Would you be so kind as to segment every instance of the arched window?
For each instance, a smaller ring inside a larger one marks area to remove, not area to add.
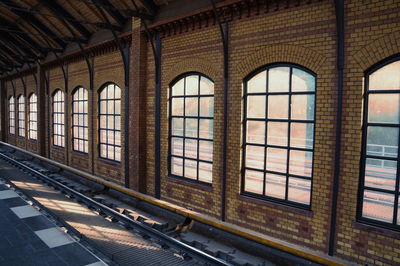
[[[64,94],[62,90],[58,89],[57,89],[53,95],[52,101],[53,113],[53,118],[52,116],[53,122],[53,145],[55,146],[64,147],[65,145],[65,110],[64,112],[65,105]]]
[[[33,139],[36,140],[37,138],[37,97],[35,93],[32,93],[29,98],[29,112],[28,119],[29,117],[28,126],[28,135],[29,139]]]
[[[307,70],[291,64],[274,64],[266,67],[254,73],[244,81],[243,154],[242,172],[243,176],[242,185],[242,193],[251,196],[258,197],[291,205],[307,208],[310,204],[313,169],[314,130],[315,120],[315,101],[316,79],[314,74]]]
[[[9,133],[11,134],[15,134],[15,100],[13,96],[12,95],[9,99]]]
[[[368,222],[398,229],[400,229],[400,216],[399,203],[400,191],[399,162],[400,158],[399,153],[400,106],[400,56],[373,68],[366,73],[365,81],[363,133],[363,142],[359,199],[358,218]]]
[[[22,95],[21,94],[18,98],[18,135],[22,137],[25,137],[25,97]]]
[[[201,74],[195,73],[191,73],[182,77],[170,86],[169,113],[169,175],[178,177],[182,177],[202,182],[211,183],[212,179],[213,149],[213,128],[214,106],[214,83],[208,78]]]
[[[72,97],[72,140],[73,150],[85,153],[88,153],[88,91],[82,87],[79,87],[74,90]]]
[[[99,92],[99,141],[100,157],[112,160],[119,161],[121,160],[121,89],[117,85],[110,83],[103,87]]]

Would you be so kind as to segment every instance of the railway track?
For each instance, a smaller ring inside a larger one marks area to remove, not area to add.
[[[233,265],[228,262],[219,258],[212,256],[169,235],[146,224],[136,220],[131,216],[104,204],[93,196],[93,191],[88,191],[84,193],[70,187],[63,182],[57,181],[53,176],[58,172],[43,168],[37,170],[31,156],[25,156],[20,152],[7,147],[5,150],[3,145],[3,149],[0,152],[0,159],[30,175],[65,195],[67,197],[86,206],[89,210],[94,211],[108,220],[114,223],[118,223],[140,235],[145,239],[150,241],[156,244],[163,249],[170,249],[177,252],[185,261],[189,261],[193,264],[210,265]],[[150,260],[153,258],[147,258]]]

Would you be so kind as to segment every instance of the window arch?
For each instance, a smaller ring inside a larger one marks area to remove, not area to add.
[[[213,130],[214,108],[214,84],[212,80],[200,73],[189,73],[180,77],[170,86],[169,99],[169,175],[208,183],[212,183],[213,145]]]
[[[99,94],[99,141],[100,157],[112,160],[119,161],[121,160],[121,89],[117,85],[112,83],[108,83],[100,89]]]
[[[22,137],[25,137],[25,97],[22,95],[21,94],[18,98],[18,135]]]
[[[79,87],[74,90],[72,97],[72,140],[73,150],[85,153],[88,153],[88,92],[84,87]]]
[[[52,99],[53,117],[52,115],[53,133],[53,144],[54,146],[65,147],[65,113],[64,108],[65,110],[65,104],[64,93],[62,90],[58,89],[54,92]]]
[[[33,139],[36,140],[37,138],[37,97],[35,93],[32,93],[29,97],[28,99],[29,103],[29,111],[28,116],[29,120],[28,121],[28,135],[29,139]]]
[[[9,133],[11,134],[15,134],[15,100],[14,96],[11,96],[9,99]]]
[[[358,219],[391,228],[400,229],[400,217],[399,206],[400,189],[399,164],[400,160],[399,149],[400,109],[400,56],[387,61],[377,66],[366,72],[365,81],[363,132],[363,138],[361,162]]]
[[[252,196],[306,208],[310,205],[313,168],[315,113],[315,101],[316,77],[312,72],[296,65],[290,64],[275,64],[263,68],[257,71],[244,80],[243,144],[242,169],[242,193]]]

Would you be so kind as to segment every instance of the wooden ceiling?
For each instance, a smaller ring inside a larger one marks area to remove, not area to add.
[[[137,17],[151,20],[157,12],[158,6],[164,1],[142,0],[0,0],[0,75],[19,68],[26,64],[33,64],[46,57],[47,53],[62,53],[68,44],[77,43],[82,46],[88,43],[90,38],[95,32],[105,29],[120,32],[131,17]]]

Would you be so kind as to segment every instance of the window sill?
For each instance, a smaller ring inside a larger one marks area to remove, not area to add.
[[[376,225],[365,223],[361,221],[353,221],[352,224],[352,228],[354,229],[358,229],[358,230],[370,233],[381,235],[400,240],[400,232],[389,229],[388,228],[380,227]]]
[[[107,164],[113,166],[119,167],[121,166],[121,162],[117,161],[115,161],[108,159],[100,157],[97,158],[97,159],[99,162]]]
[[[212,184],[190,179],[176,176],[168,175],[167,177],[167,181],[170,182],[187,186],[202,190],[209,192],[212,192],[213,190]]]
[[[281,210],[285,212],[288,212],[298,214],[307,217],[313,217],[313,213],[312,210],[309,210],[282,204],[284,203],[275,202],[262,199],[250,196],[251,195],[242,194],[238,194],[237,197],[238,200],[247,202],[259,205],[263,205],[270,208]]]
[[[51,148],[57,150],[61,150],[59,151],[64,150],[65,150],[65,147],[53,145],[52,144]]]
[[[33,143],[37,143],[37,139],[28,139],[29,142]]]
[[[78,151],[72,150],[72,154],[75,155],[76,155],[88,158],[89,156],[89,154],[87,153],[82,152]]]

